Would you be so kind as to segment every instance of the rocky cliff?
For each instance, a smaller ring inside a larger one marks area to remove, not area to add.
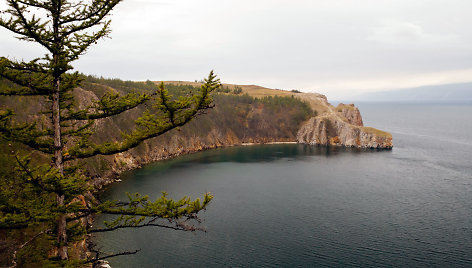
[[[390,149],[393,147],[392,134],[369,127],[365,127],[360,113],[357,107],[352,104],[340,104],[335,108],[327,102],[326,98],[319,98],[320,101],[318,105],[324,106],[323,113],[311,118],[300,127],[297,134],[297,142],[314,145],[337,146],[364,148]]]
[[[341,103],[336,108],[337,111],[351,124],[357,126],[364,126],[363,122],[362,117],[358,108],[353,105],[355,104],[350,104],[346,105]]]

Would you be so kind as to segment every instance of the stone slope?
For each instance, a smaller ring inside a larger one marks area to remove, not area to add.
[[[297,134],[297,141],[300,143],[315,145],[336,146],[341,146],[363,148],[391,149],[393,146],[392,134],[369,127],[364,127],[362,118],[358,108],[351,104],[339,104],[336,108],[328,103],[325,96],[318,94],[303,93],[301,99],[309,99],[316,103],[317,107],[323,106],[322,112],[317,116],[311,118],[301,126]]]

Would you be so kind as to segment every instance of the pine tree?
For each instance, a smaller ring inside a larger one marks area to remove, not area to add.
[[[0,228],[23,228],[40,224],[43,233],[47,230],[54,232],[57,264],[68,259],[68,242],[84,238],[87,233],[111,231],[121,228],[151,226],[167,227],[182,230],[193,230],[193,226],[188,226],[179,219],[190,219],[207,206],[213,196],[206,194],[202,200],[197,199],[193,201],[186,197],[178,201],[168,199],[164,194],[154,202],[138,194],[128,195],[129,199],[125,202],[111,201],[99,204],[91,204],[84,201],[84,196],[90,189],[87,178],[83,174],[82,160],[99,155],[110,155],[126,151],[137,146],[142,142],[185,124],[211,106],[212,100],[210,93],[221,85],[212,71],[197,95],[176,97],[170,95],[163,83],[152,92],[120,95],[109,92],[91,105],[83,109],[77,108],[72,92],[84,78],[72,69],[71,63],[85,53],[89,47],[110,33],[110,21],[107,17],[120,0],[100,0],[82,1],[60,0],[6,0],[9,8],[1,13],[0,25],[16,34],[17,39],[39,43],[48,53],[29,62],[17,61],[0,57],[0,78],[12,82],[11,86],[0,88],[0,95],[5,97],[20,96],[45,99],[50,107],[35,118],[37,122],[19,122],[17,112],[10,109],[0,110],[0,138],[16,144],[21,144],[48,157],[48,163],[41,164],[29,155],[13,154],[16,162],[16,178],[3,181],[0,199]],[[91,138],[96,121],[122,114],[138,106],[149,103],[152,108],[145,111],[135,122],[135,127],[122,135],[122,140],[98,143]],[[106,228],[89,230],[80,220],[94,213],[103,213],[117,215],[116,220],[106,223]],[[156,219],[168,219],[171,225],[157,224]]]

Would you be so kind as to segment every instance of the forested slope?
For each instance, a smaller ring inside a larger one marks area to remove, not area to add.
[[[293,96],[268,96],[256,98],[240,91],[227,90],[224,86],[219,92],[213,92],[214,106],[183,127],[169,132],[159,137],[149,140],[128,152],[112,156],[98,156],[88,160],[84,168],[91,177],[95,177],[97,186],[107,183],[123,171],[141,166],[143,164],[187,153],[224,146],[239,145],[245,143],[262,143],[284,141],[296,141],[297,132],[303,122],[316,114],[309,104]],[[145,82],[135,82],[84,76],[84,80],[79,88],[74,91],[78,107],[83,108],[96,101],[106,93],[126,94],[132,92],[152,92],[157,89],[157,84],[149,81]],[[94,127],[97,132],[91,138],[99,142],[106,139],[120,140],[122,132],[133,128],[133,120],[145,109],[152,110],[156,107],[144,106],[112,118],[99,121]],[[0,107],[10,107],[23,112],[17,114],[18,121],[26,121],[34,117],[44,117],[45,124],[47,115],[40,113],[50,103],[36,99],[18,97],[8,98],[0,98]],[[174,98],[198,92],[196,86],[170,83],[165,85]],[[7,152],[9,148],[5,145],[5,141],[1,141],[3,150],[2,157],[8,160]],[[1,79],[0,87],[15,87],[10,83]],[[5,171],[1,173],[5,175],[12,166],[4,165]]]

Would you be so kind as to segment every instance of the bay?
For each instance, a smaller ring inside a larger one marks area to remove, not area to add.
[[[335,266],[356,267],[472,267],[472,105],[359,103],[365,125],[388,131],[393,134],[395,148],[390,151],[360,150],[340,148],[331,148],[294,144],[262,145],[226,148],[211,150],[156,163],[123,175],[123,182],[112,185],[103,195],[102,199],[123,199],[126,192],[136,192],[156,196],[166,190],[173,199],[188,195],[194,198],[210,191],[215,197],[208,209],[201,215],[206,232],[184,232],[155,228],[121,230],[97,236],[95,240],[103,250],[109,253],[132,249],[142,249],[135,255],[110,259],[112,267],[331,267]],[[97,223],[106,218],[98,217]]]

